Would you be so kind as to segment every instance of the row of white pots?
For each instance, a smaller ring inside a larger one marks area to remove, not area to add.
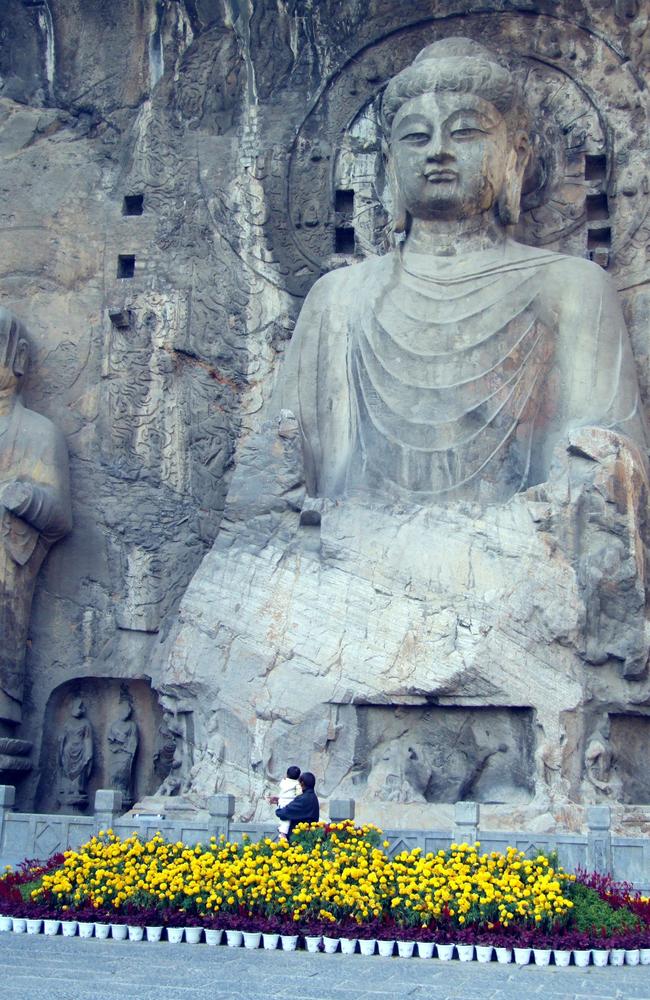
[[[570,951],[528,948],[506,948],[468,944],[443,944],[431,942],[358,940],[361,954],[374,955],[376,945],[380,955],[387,957],[393,956],[396,947],[399,957],[409,958],[417,954],[420,958],[432,958],[435,954],[441,961],[450,961],[456,955],[461,962],[476,961],[483,963],[491,962],[495,957],[498,963],[507,964],[513,961],[519,965],[525,965],[533,961],[538,965],[549,965],[552,955],[556,966],[568,966],[573,955],[574,965],[589,966],[591,959],[596,966],[613,965],[650,965],[650,949],[625,950],[621,949],[592,949]],[[354,954],[358,942],[353,939],[323,937],[325,953],[335,953],[340,945],[342,953]]]
[[[496,957],[497,962],[504,964],[514,961],[517,965],[525,965],[534,960],[536,965],[549,965],[552,956],[556,966],[569,966],[572,955],[575,966],[586,967],[591,961],[597,966],[614,965],[650,965],[650,949],[591,949],[570,951],[528,948],[503,948],[490,946],[404,941],[305,936],[306,949],[311,952],[319,952],[322,942],[323,952],[331,954],[339,950],[344,954],[354,954],[358,949],[362,955],[373,955],[377,950],[380,956],[389,957],[396,953],[401,957],[437,958],[443,961],[452,960],[455,954],[461,962],[476,960],[485,964]],[[20,918],[0,915],[0,931],[12,931],[17,933],[57,935],[60,929],[63,936],[97,937],[104,940],[110,936],[115,940],[148,941],[161,941],[163,926],[142,926],[85,922],[70,920]],[[293,951],[297,949],[298,935],[281,935],[274,933],[248,932],[204,928],[196,926],[166,928],[167,940],[171,943],[199,944],[205,935],[205,943],[212,946],[220,945],[225,932],[227,946],[274,950],[281,946],[283,951]]]

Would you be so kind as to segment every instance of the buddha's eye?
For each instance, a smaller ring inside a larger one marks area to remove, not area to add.
[[[476,126],[463,126],[455,128],[451,131],[451,136],[455,139],[474,139],[479,138],[488,133],[485,130]]]
[[[422,131],[413,131],[400,137],[400,141],[416,144],[424,144],[429,141],[429,133]]]

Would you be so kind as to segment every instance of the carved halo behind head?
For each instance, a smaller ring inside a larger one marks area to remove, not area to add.
[[[471,39],[463,37],[451,37],[436,41],[422,49],[413,62],[390,81],[383,96],[382,115],[385,134],[389,137],[395,116],[404,103],[413,98],[442,91],[474,94],[490,102],[503,115],[511,138],[528,132],[529,116],[522,94],[510,69],[502,63],[492,51]],[[499,216],[504,225],[518,222],[523,175],[527,162],[525,158],[522,170],[509,170],[507,179],[498,201]],[[393,227],[397,233],[408,229],[408,216],[400,202],[397,183],[389,163],[389,175],[393,193],[394,218]]]

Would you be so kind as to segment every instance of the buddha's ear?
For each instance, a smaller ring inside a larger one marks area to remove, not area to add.
[[[13,371],[15,375],[21,377],[26,373],[29,360],[29,345],[26,339],[21,337],[18,341],[16,348],[13,364]]]
[[[504,181],[498,200],[498,209],[500,220],[504,225],[515,225],[519,220],[522,188],[526,169],[531,155],[531,145],[528,135],[522,131],[518,131],[515,135],[510,149],[508,153]]]
[[[382,151],[387,179],[391,194],[392,216],[392,231],[394,235],[406,233],[408,226],[408,216],[395,172],[394,163],[388,144],[384,141],[382,143]]]

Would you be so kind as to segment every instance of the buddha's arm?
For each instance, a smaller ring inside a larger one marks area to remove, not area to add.
[[[640,396],[636,368],[620,303],[614,286],[601,268],[583,261],[575,262],[574,282],[568,286],[560,306],[559,369],[562,381],[562,398],[561,413],[566,434],[585,427],[602,428],[622,435],[637,446],[644,455],[647,447],[647,429]]]
[[[22,468],[17,478],[6,485],[2,494],[2,504],[15,515],[28,523],[52,543],[67,534],[72,527],[67,449],[62,434],[53,426],[41,421],[34,430],[30,427],[28,414],[25,414],[25,435],[27,439],[33,434],[41,445],[33,451],[26,449],[27,461],[21,463]]]

